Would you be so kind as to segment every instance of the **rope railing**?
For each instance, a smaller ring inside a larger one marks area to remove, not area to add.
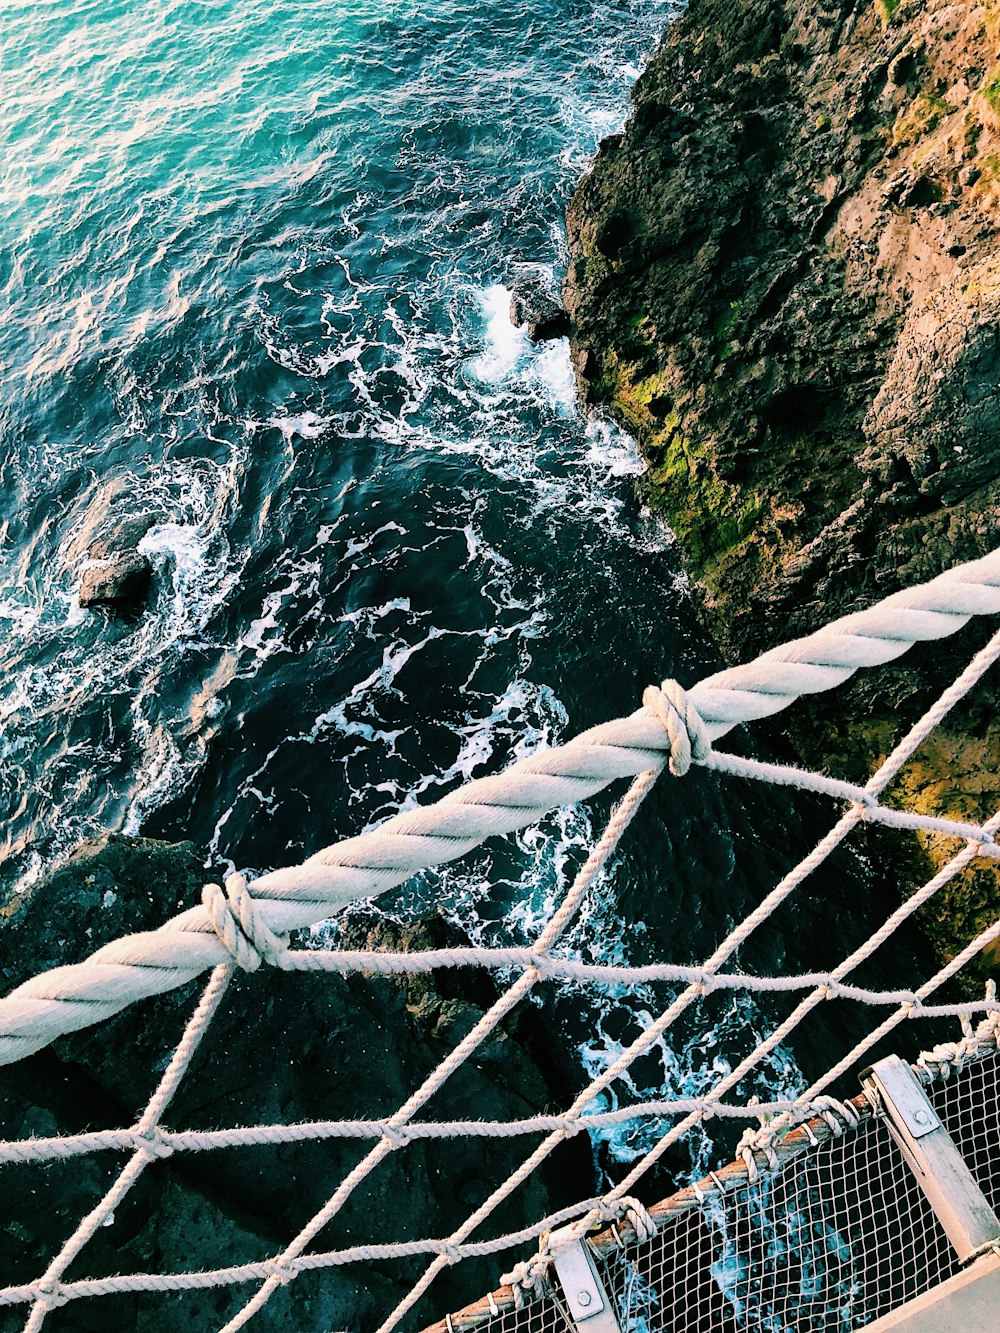
[[[512,832],[537,821],[544,813],[592,796],[612,782],[670,764],[675,775],[684,772],[694,749],[706,758],[709,745],[741,723],[773,715],[799,698],[837,687],[862,667],[884,664],[901,656],[915,643],[951,636],[977,614],[1000,614],[1000,552],[994,552],[769,652],[749,664],[717,673],[684,692],[672,682],[647,690],[642,710],[582,733],[566,745],[540,751],[497,776],[474,780],[432,805],[395,816],[375,830],[330,846],[299,865],[258,877],[250,897],[236,881],[232,908],[210,887],[204,903],[176,917],[156,931],[132,935],[101,948],[82,963],[56,968],[19,986],[0,1002],[0,1064],[24,1057],[61,1035],[106,1019],[136,1001],[187,984],[202,972],[234,958],[243,965],[282,954],[281,936],[324,920],[350,901],[378,895],[419,872],[463,856],[489,837]]]
[[[240,874],[205,889],[202,903],[158,929],[114,941],[80,963],[51,969],[0,1000],[0,1064],[24,1057],[56,1038],[118,1013],[137,999],[164,993],[212,969],[207,989],[146,1111],[133,1128],[0,1144],[0,1161],[35,1163],[104,1150],[132,1155],[99,1204],[84,1218],[37,1282],[0,1289],[0,1305],[32,1303],[25,1333],[38,1333],[49,1310],[72,1299],[132,1291],[165,1291],[258,1282],[260,1287],[220,1332],[235,1333],[301,1272],[342,1264],[427,1255],[434,1261],[377,1330],[388,1333],[411,1311],[445,1267],[470,1257],[508,1250],[569,1219],[583,1231],[632,1207],[632,1188],[689,1129],[714,1115],[747,1120],[765,1111],[777,1117],[767,1139],[747,1140],[747,1152],[771,1151],[779,1131],[831,1106],[823,1090],[893,1028],[906,1020],[998,1014],[996,999],[964,1004],[929,1004],[932,994],[1000,933],[998,920],[924,984],[911,990],[875,990],[846,980],[911,916],[978,858],[996,859],[1000,814],[982,825],[898,810],[883,804],[880,796],[934,729],[1000,656],[998,632],[905,736],[863,787],[795,769],[718,753],[711,744],[741,722],[771,715],[801,696],[836,687],[862,667],[895,660],[914,643],[952,635],[977,614],[1000,614],[1000,552],[996,552],[700,683],[685,692],[673,681],[646,690],[643,709],[522,760],[497,777],[478,779],[433,805],[399,815],[370,832],[335,844],[300,865],[261,876],[250,886]],[[417,973],[444,967],[484,967],[515,977],[464,1038],[391,1117],[369,1121],[326,1121],[193,1132],[166,1128],[161,1122],[236,966],[252,971],[266,963],[290,971]],[[639,967],[582,963],[554,952],[663,767],[681,777],[693,763],[724,773],[816,791],[848,805],[835,825],[698,967],[655,964]],[[371,1148],[283,1250],[269,1260],[199,1273],[135,1274],[65,1283],[62,1276],[153,1160],[169,1154],[327,1138],[374,1140]],[[422,954],[290,948],[288,933],[328,918],[349,901],[382,893],[417,872],[454,860],[487,838],[526,826],[553,808],[580,800],[627,776],[632,784],[564,897],[530,948],[432,950]],[[565,1113],[502,1123],[414,1119],[542,979],[572,984],[619,987],[673,981],[683,988],[620,1056],[582,1090]],[[963,848],[838,967],[827,972],[773,979],[724,970],[747,940],[859,824],[868,822],[955,838]],[[366,1245],[318,1255],[308,1248],[368,1177],[395,1151],[417,1138],[508,1137],[541,1133],[546,1137],[447,1238]],[[703,1097],[659,1100],[603,1112],[594,1103],[703,996],[719,990],[805,995],[786,1018]],[[519,1232],[483,1241],[473,1235],[567,1137],[643,1116],[681,1117],[603,1198],[585,1200]],[[724,1100],[821,1004],[838,998],[894,1011],[803,1095],[749,1108]]]
[[[709,1211],[714,1203],[738,1195],[768,1172],[775,1173],[821,1146],[869,1123],[877,1111],[864,1091],[844,1103],[831,1098],[827,1105],[789,1129],[770,1123],[759,1132],[746,1134],[734,1160],[643,1211],[656,1231],[689,1213]],[[546,1241],[531,1261],[518,1266],[492,1293],[424,1329],[422,1333],[472,1333],[496,1317],[523,1307],[527,1295],[545,1292],[552,1256]],[[922,1054],[911,1067],[926,1088],[943,1082],[979,1061],[995,1060],[1000,1052],[997,1014],[959,1042],[943,1043]],[[586,1233],[587,1246],[596,1257],[611,1255],[648,1239],[648,1231],[637,1229],[627,1212],[612,1225]],[[753,1108],[763,1120],[771,1107],[762,1103]]]

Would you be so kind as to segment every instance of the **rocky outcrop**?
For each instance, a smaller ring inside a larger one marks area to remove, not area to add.
[[[145,603],[150,590],[153,570],[150,561],[137,547],[155,521],[155,515],[119,518],[106,524],[101,534],[92,541],[87,550],[87,560],[82,572],[78,596],[81,607],[103,606],[119,611],[135,611]]]
[[[539,282],[527,277],[521,277],[515,280],[512,291],[511,318],[515,325],[525,327],[528,336],[534,343],[566,337],[570,330],[570,322],[568,312]]]
[[[134,609],[144,603],[148,595],[152,576],[152,568],[147,558],[139,552],[114,552],[99,556],[96,551],[91,553],[91,562],[82,573],[78,596],[81,607],[107,606],[117,609]]]
[[[939,0],[691,0],[636,86],[632,115],[624,132],[607,140],[567,211],[572,261],[565,294],[574,323],[574,360],[583,393],[627,422],[645,447],[654,499],[674,529],[702,586],[714,629],[737,659],[994,547],[1000,536],[1000,180],[998,12],[992,3]],[[983,636],[981,624],[953,642],[910,655],[900,670],[865,673],[852,690],[787,715],[797,749],[809,761],[863,776]],[[979,700],[948,721],[935,762],[926,749],[904,783],[922,807],[987,817],[1000,802],[1000,736],[994,700]],[[947,955],[1000,897],[991,872],[971,873],[960,904],[933,926]],[[978,749],[975,773],[959,757],[970,740]],[[942,849],[928,840],[923,851],[938,860]],[[948,773],[934,766],[951,753]]]
[[[266,970],[237,976],[165,1120],[172,1127],[203,1128],[390,1115],[476,1022],[495,994],[488,977],[457,973],[411,978],[311,976]],[[295,1145],[174,1155],[148,1167],[135,1191],[88,1246],[74,1274],[180,1270],[250,1262],[272,1255],[319,1209],[363,1153],[363,1144],[346,1140],[320,1140]],[[0,972],[4,992],[40,970],[75,959],[122,933],[154,927],[197,899],[207,874],[190,846],[115,837],[82,853],[7,908],[0,918]],[[131,1125],[151,1093],[200,990],[197,984],[145,1003],[0,1072],[0,1138]],[[398,1149],[316,1240],[323,1251],[373,1241],[448,1235],[525,1156],[533,1140],[455,1140],[411,1143]],[[568,1101],[563,1059],[538,1010],[517,1012],[437,1094],[428,1109],[435,1118],[519,1118]],[[32,1280],[110,1182],[123,1157],[108,1153],[42,1166],[6,1167],[0,1233],[0,1271],[8,1282]],[[299,1278],[254,1320],[264,1330],[373,1327],[426,1265],[416,1261],[337,1267]],[[252,1285],[187,1294],[105,1298],[71,1303],[59,1315],[66,1329],[130,1328],[152,1333],[169,1329],[218,1327],[253,1291]],[[520,1227],[591,1190],[592,1164],[585,1143],[569,1144],[496,1214],[499,1231]],[[454,930],[438,917],[404,928],[360,906],[344,920],[345,947],[424,948],[457,942]],[[460,1288],[444,1278],[435,1288],[432,1313],[496,1285],[497,1259],[462,1267]],[[19,1328],[24,1320],[0,1311],[0,1329]]]

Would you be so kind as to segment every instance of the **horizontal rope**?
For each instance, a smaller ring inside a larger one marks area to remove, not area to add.
[[[37,1282],[0,1288],[0,1308],[55,1297],[53,1304],[64,1304],[76,1299],[132,1293],[196,1290],[274,1279],[281,1285],[300,1273],[356,1263],[435,1255],[450,1263],[502,1253],[535,1240],[553,1228],[587,1215],[605,1201],[595,1196],[566,1207],[525,1228],[484,1241],[453,1244],[445,1238],[355,1246],[339,1250],[298,1256],[283,1263],[273,1259],[214,1269],[164,1274],[134,1273],[57,1284],[55,1291],[43,1291]],[[730,1196],[751,1183],[752,1172],[741,1158],[649,1208],[648,1215],[658,1227],[669,1217],[702,1208],[713,1195]],[[949,1072],[997,1054],[996,1030],[987,1037],[936,1047],[913,1066],[924,1084],[945,1080]],[[844,1132],[844,1125],[833,1129],[828,1112],[786,1133],[776,1147],[782,1165]],[[610,1232],[587,1241],[599,1254],[620,1247],[620,1240]],[[856,1113],[852,1123],[858,1125],[870,1119],[872,1112],[863,1094],[850,1103]],[[502,1309],[514,1308],[507,1292],[495,1292]],[[764,1105],[754,1108],[758,1114],[768,1111]]]
[[[868,788],[788,765],[781,765],[742,757],[723,752],[713,751],[704,761],[704,766],[718,772],[813,792],[846,801],[859,807],[862,819],[900,829],[934,833],[963,840],[974,840],[980,843],[979,854],[985,857],[1000,858],[1000,841],[981,825],[884,806]]]
[[[382,951],[290,951],[285,966],[292,970],[398,975],[419,974],[445,969],[471,967],[500,970],[531,966],[544,978],[612,986],[676,982],[701,986],[705,994],[715,991],[744,991],[756,993],[785,993],[825,986],[829,998],[842,998],[873,1006],[915,1002],[924,1018],[969,1015],[990,1011],[992,1007],[983,1001],[934,1006],[923,1005],[916,991],[905,989],[881,990],[852,985],[838,979],[834,972],[818,972],[781,977],[712,972],[696,966],[672,964],[629,965],[589,963],[549,955],[523,948],[496,948],[458,947],[413,953]]]
[[[486,839],[530,825],[550,810],[590,797],[611,782],[661,767],[679,752],[679,736],[685,736],[691,756],[705,755],[705,747],[740,723],[772,715],[802,696],[837,687],[862,667],[891,662],[915,643],[955,634],[974,614],[1000,614],[1000,551],[839,620],[806,637],[767,652],[751,663],[715,674],[686,692],[685,707],[699,727],[677,730],[685,720],[665,684],[652,705],[585,732],[567,744],[538,752],[497,775],[472,781],[435,804],[397,815],[375,830],[323,849],[303,864],[264,875],[254,882],[240,926],[251,927],[254,920],[276,949],[287,932],[322,921],[350,901],[378,895],[418,872],[459,858]],[[83,962],[55,968],[22,984],[0,1002],[0,1064],[20,1059],[60,1036],[111,1016],[137,1000],[184,985],[209,968],[228,962],[243,942],[235,932],[228,948],[212,926],[219,900],[208,892],[205,903],[174,918],[158,930],[132,935],[106,945]]]
[[[274,1259],[214,1269],[168,1274],[134,1273],[55,1284],[54,1289],[43,1289],[40,1283],[27,1283],[0,1289],[0,1307],[46,1300],[57,1306],[81,1298],[143,1292],[196,1290],[241,1284],[246,1282],[275,1280],[280,1287],[299,1273],[365,1262],[382,1262],[394,1259],[436,1255],[453,1264],[467,1258],[482,1258],[501,1253],[536,1239],[545,1231],[577,1217],[599,1203],[599,1199],[591,1198],[560,1210],[523,1229],[489,1240],[456,1245],[443,1238],[356,1246],[340,1250],[300,1255],[282,1263]]]

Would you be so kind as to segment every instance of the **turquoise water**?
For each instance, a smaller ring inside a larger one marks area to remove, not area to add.
[[[29,878],[85,836],[118,826],[136,832],[173,802],[172,823],[242,864],[266,865],[384,813],[425,777],[433,784],[510,746],[515,731],[548,732],[563,719],[550,669],[532,670],[535,639],[557,637],[546,552],[556,527],[588,558],[635,542],[627,476],[640,470],[631,446],[605,429],[588,430],[575,409],[565,346],[532,353],[509,325],[503,283],[520,269],[553,275],[562,258],[560,206],[602,132],[621,118],[630,81],[671,10],[660,0],[593,5],[532,4],[504,14],[487,5],[8,5],[4,33],[3,400],[4,589],[7,788],[15,808],[6,873]],[[79,611],[73,599],[88,535],[108,508],[157,517],[146,546],[159,571],[155,605],[136,627]],[[303,755],[353,806],[296,793]],[[649,529],[650,558],[673,573],[662,534]]]
[[[510,282],[527,273],[557,287],[565,264],[563,206],[602,135],[623,122],[631,83],[675,8],[674,0],[533,0],[505,9],[480,3],[66,3],[4,5],[2,135],[0,485],[0,714],[3,718],[4,890],[21,888],[87,838],[111,830],[193,840],[213,857],[252,872],[289,862],[536,747],[635,706],[644,685],[671,673],[688,682],[717,664],[697,622],[669,531],[645,508],[636,446],[609,423],[585,418],[576,403],[566,342],[532,348],[508,319]],[[813,807],[699,774],[657,795],[574,933],[573,947],[592,958],[696,960],[814,838]],[[476,939],[524,939],[585,852],[604,805],[569,812],[407,888],[386,909],[412,913],[438,903]],[[143,616],[127,622],[80,610],[75,596],[89,535],[108,512],[147,515],[156,590]],[[692,1030],[661,1045],[630,1080],[636,1094],[698,1090],[754,1042],[765,1020],[754,1006],[713,996]],[[758,963],[824,967],[868,921],[856,864],[834,866],[805,907],[762,934]],[[582,1068],[605,1066],[656,996],[604,1000],[578,1036]],[[798,1069],[783,1052],[757,1090],[795,1087]],[[610,1144],[614,1158],[635,1156],[645,1133],[630,1125]],[[831,1030],[824,1028],[798,1059],[827,1067]]]

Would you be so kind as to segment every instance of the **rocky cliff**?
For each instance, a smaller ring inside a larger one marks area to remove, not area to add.
[[[637,434],[649,459],[651,494],[678,536],[702,589],[713,627],[736,660],[996,546],[1000,530],[1000,6],[940,0],[692,0],[639,81],[626,131],[607,140],[567,211],[572,261],[566,287],[578,377],[587,401],[607,407]],[[803,758],[857,778],[866,773],[984,636],[982,624],[946,644],[913,653],[902,669],[868,673],[851,690],[793,713],[788,724]],[[1000,739],[995,696],[987,693],[959,712],[903,778],[904,795],[924,808],[984,817],[1000,804]],[[969,874],[929,924],[945,953],[989,916],[1000,895],[991,873]],[[956,848],[926,840],[909,876]]]

